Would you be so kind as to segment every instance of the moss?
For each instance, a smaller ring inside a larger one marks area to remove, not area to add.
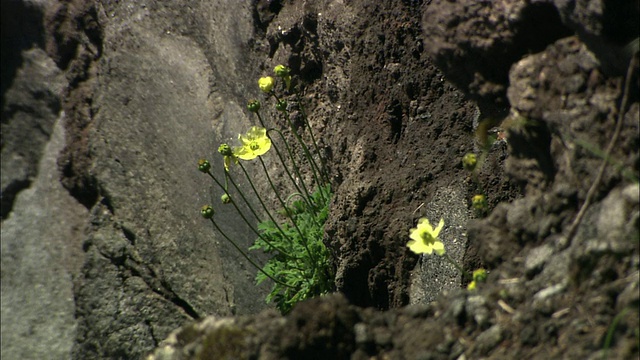
[[[249,352],[247,339],[251,332],[246,329],[238,327],[234,324],[228,324],[220,327],[209,333],[204,340],[202,347],[195,358],[199,360],[207,360],[218,359],[222,360],[229,359],[244,359],[249,358]]]

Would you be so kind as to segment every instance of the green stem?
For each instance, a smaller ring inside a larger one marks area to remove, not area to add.
[[[325,183],[329,183],[328,173],[326,173],[327,167],[323,157],[322,157],[314,135],[307,116],[299,91],[295,91],[297,100],[302,116],[307,127],[315,150],[318,155],[322,168],[321,175]]]
[[[316,260],[307,245],[307,242],[305,237],[299,228],[295,220],[289,213],[287,209],[287,214],[293,225],[300,237],[303,245],[313,263],[313,272],[315,272],[315,268]],[[274,192],[282,207],[286,209],[286,205],[282,199],[271,179],[266,166],[264,162],[259,155],[260,164],[261,163],[266,176],[269,183]]]
[[[322,183],[318,180],[318,175],[320,171],[318,166],[305,143],[300,136],[294,126],[289,116],[289,112],[285,110],[283,114],[294,136],[301,146],[305,155],[311,166],[314,179],[317,186],[321,186]],[[280,100],[276,94],[272,92],[272,96],[276,99],[277,102],[280,102]]]
[[[269,129],[268,131],[274,131],[278,133],[283,141],[286,149],[291,159],[294,172],[300,181],[305,194],[307,198],[311,198],[309,192],[304,182],[292,152],[285,137],[279,130],[275,129]],[[290,173],[277,147],[274,144],[274,146],[282,164],[283,164],[284,168],[290,179],[300,194],[302,192],[293,177]]]
[[[239,165],[242,170],[247,178],[250,185],[255,194],[264,210],[267,214],[269,218],[278,230],[283,236],[285,238],[291,243],[293,243],[293,241],[282,229],[277,221],[273,217],[258,192],[251,180],[248,173],[240,161]],[[260,159],[261,163],[262,161],[261,157],[258,157]],[[280,196],[279,195],[276,191],[276,195]],[[270,184],[271,182],[270,178],[269,180]],[[285,255],[290,256],[285,253]],[[268,178],[268,173],[267,176]],[[273,189],[273,184],[272,187]]]
[[[254,233],[262,240],[270,246],[284,255],[290,258],[295,259],[299,258],[295,257],[278,247],[273,244],[259,233],[248,220],[243,213],[238,207],[235,201],[231,197],[231,203],[234,207],[241,217]],[[247,200],[242,192],[237,186],[233,180],[228,176],[234,186],[257,220],[260,220],[256,213],[249,202]],[[222,187],[221,183],[213,175],[209,170],[207,174],[215,181],[218,186]],[[227,190],[224,191],[228,194]]]
[[[305,203],[307,207],[306,210],[313,213],[314,215],[312,218],[316,226],[320,227],[323,226],[319,223],[318,216],[315,216],[317,213],[317,205],[313,203],[310,199],[312,197],[306,198],[302,194],[298,193],[294,193],[290,195],[289,195],[285,201],[288,204],[293,197],[296,196],[300,197]],[[318,189],[318,191],[322,191],[322,189]]]
[[[442,256],[459,271],[461,272],[462,276],[468,278],[468,279],[472,279],[472,277],[464,270],[446,253],[445,252]]]
[[[270,131],[276,131],[280,136],[291,159],[294,172],[300,181],[308,199],[310,197],[308,190],[300,174],[299,169],[296,163],[287,141],[282,132],[274,128],[270,128],[272,129],[267,130],[267,135],[272,141],[273,145],[278,157],[284,168],[289,178],[298,192],[302,192],[299,185],[291,174],[281,153],[279,149],[269,134]],[[262,118],[259,112],[255,112],[262,126],[266,129],[265,123]]]
[[[259,266],[250,258],[248,256],[239,246],[224,233],[213,219],[214,218],[210,218],[211,221],[217,230],[217,231],[221,233],[225,239],[231,243],[242,255],[245,259],[251,263],[255,268],[266,276],[273,281],[281,285],[286,287],[295,288],[275,278],[271,275],[265,271]]]

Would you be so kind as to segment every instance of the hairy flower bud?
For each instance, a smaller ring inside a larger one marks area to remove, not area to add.
[[[287,101],[285,100],[281,100],[276,103],[276,109],[279,111],[283,112],[287,110]]]
[[[212,207],[208,205],[206,205],[201,208],[201,215],[206,219],[210,219],[213,217],[214,213],[214,211]]]
[[[487,202],[485,195],[479,194],[472,196],[472,207],[477,210],[480,211],[484,211],[486,210],[488,205]]]
[[[198,162],[198,170],[204,173],[208,173],[211,167],[211,166],[208,160],[204,159],[200,159]]]
[[[283,65],[278,65],[274,68],[274,72],[276,76],[284,78],[290,74],[290,69],[287,67]]]
[[[462,161],[463,168],[468,171],[472,171],[475,170],[477,163],[477,158],[475,154],[473,153],[468,153],[463,156]]]
[[[485,269],[481,268],[473,271],[472,278],[473,276],[473,281],[480,282],[485,282],[487,278],[487,272]]]
[[[253,113],[256,113],[260,110],[261,104],[258,100],[252,100],[248,102],[247,107],[249,111]]]
[[[269,93],[272,91],[275,81],[273,77],[267,76],[268,77],[263,77],[259,79],[258,83],[261,90],[265,93]]]
[[[221,155],[226,156],[232,156],[233,154],[233,152],[231,148],[228,144],[224,143],[219,146],[218,151]]]

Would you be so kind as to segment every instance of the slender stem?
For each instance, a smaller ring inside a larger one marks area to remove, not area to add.
[[[288,204],[291,199],[296,196],[301,198],[305,203],[307,207],[306,210],[313,213],[313,214],[312,218],[316,226],[320,227],[322,226],[319,222],[318,216],[314,216],[316,215],[317,215],[317,205],[312,201],[311,197],[307,198],[301,194],[299,193],[295,193],[288,196],[285,202]],[[318,189],[317,191],[322,191],[322,189]]]
[[[270,128],[272,129],[267,130],[267,135],[272,141],[273,145],[278,157],[284,168],[289,178],[298,192],[302,192],[300,187],[291,174],[283,158],[279,149],[269,134],[270,131],[276,131],[280,136],[291,159],[293,168],[296,175],[300,181],[304,190],[305,194],[309,197],[309,193],[304,182],[300,174],[299,169],[296,163],[287,141],[282,132],[274,128]],[[255,112],[262,126],[266,129],[265,123],[262,118],[259,112]]]
[[[302,241],[302,243],[312,261],[314,270],[315,273],[315,267],[316,261],[312,253],[308,248],[306,239],[303,233],[302,233],[295,220],[290,214],[287,209],[287,214],[292,223],[294,227],[298,233]],[[268,181],[270,184],[274,192],[282,207],[286,209],[286,205],[282,199],[280,195],[272,181],[270,177],[266,166],[264,162],[261,157],[258,157],[265,173]]]
[[[279,130],[275,129],[271,129],[268,131],[274,131],[278,133],[283,141],[286,149],[291,159],[293,165],[293,169],[301,184],[305,194],[307,198],[311,198],[308,190],[299,171],[299,168],[296,163],[295,159],[291,150],[283,134]],[[299,187],[297,183],[293,178],[285,164],[285,162],[280,154],[280,152],[276,146],[274,146],[282,164],[283,164],[286,172],[296,188],[298,192],[302,192]]]
[[[285,110],[284,116],[288,123],[295,137],[300,144],[307,159],[311,165],[312,173],[315,183],[319,187],[323,186],[318,177],[320,171],[316,163],[308,149],[308,148],[296,130],[291,120],[290,121],[289,113]],[[323,202],[325,201],[323,192],[321,195]]]
[[[283,113],[286,120],[296,139],[300,144],[306,157],[309,162],[311,166],[314,179],[315,183],[319,186],[321,186],[321,183],[318,178],[320,171],[318,166],[305,143],[301,137],[298,133],[291,120],[289,116],[289,112],[285,110]],[[280,100],[276,94],[272,92],[272,96],[276,99],[277,102],[280,102]]]
[[[243,200],[244,201],[251,212],[258,221],[261,221],[261,218],[254,209],[250,202],[246,199],[245,195],[233,179],[231,175],[231,174],[226,171],[225,172],[225,185],[227,180],[230,181]],[[233,201],[233,197],[232,202],[238,211],[240,212],[240,211],[237,207]],[[218,185],[220,185],[219,182]]]
[[[293,259],[298,259],[280,248],[276,246],[260,234],[247,219],[244,214],[238,207],[235,201],[231,197],[231,203],[234,207],[241,217],[254,233],[262,240],[270,246],[284,255]],[[232,179],[229,177],[232,183],[247,205],[255,217],[260,220],[248,201]],[[221,184],[209,170],[207,174],[215,181],[218,186],[222,187]],[[225,189],[225,192],[229,193]]]
[[[446,253],[445,252],[442,256],[459,271],[461,272],[462,276],[468,278],[468,279],[472,279],[472,277],[464,270]]]
[[[572,223],[567,232],[567,240],[564,247],[567,247],[571,242],[577,231],[582,219],[591,203],[604,174],[608,160],[619,136],[621,131],[630,90],[630,85],[635,67],[635,66],[638,61],[638,54],[636,53],[632,58],[629,63],[626,76],[623,85],[621,103],[617,115],[616,125],[610,141],[607,147],[599,170],[587,193],[585,200]]]
[[[242,255],[245,259],[249,261],[255,268],[266,276],[273,281],[281,285],[286,287],[295,288],[275,278],[271,275],[265,271],[252,260],[239,246],[224,233],[213,219],[214,218],[210,218],[211,221],[217,230],[217,231],[221,233],[225,239],[231,243]]]
[[[326,172],[327,168],[316,141],[305,110],[300,93],[300,91],[295,91],[298,103],[302,116],[307,127],[315,150],[318,155],[322,168],[321,173],[322,178],[323,176],[323,181],[327,183],[329,182],[328,174]]]
[[[293,241],[282,229],[277,221],[273,217],[259,194],[259,193],[250,179],[249,175],[244,167],[240,161],[239,165],[242,170],[247,178],[249,183],[260,203],[264,210],[267,214],[269,218],[278,230],[283,236],[285,238],[292,244]],[[258,157],[261,163],[262,163],[261,157]],[[279,195],[276,191],[276,195],[280,196]],[[269,180],[270,184],[271,182],[270,178]],[[283,254],[287,255],[286,253]],[[268,173],[267,176],[268,178]],[[273,184],[272,187],[273,189]]]

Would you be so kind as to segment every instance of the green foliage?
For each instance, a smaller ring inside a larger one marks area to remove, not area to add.
[[[603,349],[604,351],[603,356],[604,360],[608,358],[608,352],[611,346],[613,341],[613,337],[616,330],[620,321],[626,314],[629,310],[629,308],[625,308],[613,318],[612,322],[607,331],[606,337],[605,337],[603,345]]]
[[[282,283],[276,282],[266,300],[268,302],[275,302],[278,309],[283,313],[288,313],[296,303],[319,295],[325,294],[333,290],[333,275],[331,270],[330,255],[322,241],[324,232],[323,227],[328,215],[328,206],[331,195],[330,186],[326,185],[313,192],[308,200],[304,198],[295,201],[284,210],[297,225],[298,230],[289,222],[280,225],[281,232],[273,221],[264,221],[259,224],[258,228],[262,236],[257,239],[250,250],[261,250],[274,255],[263,268],[264,272],[258,272],[256,279],[258,285],[269,278],[264,273],[270,274]],[[281,249],[290,254],[295,254],[296,258],[290,258],[275,248]]]

